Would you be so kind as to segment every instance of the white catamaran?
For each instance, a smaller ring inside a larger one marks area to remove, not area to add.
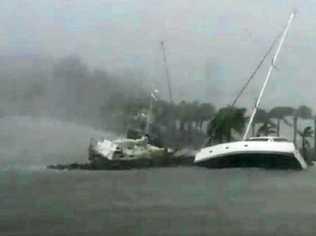
[[[291,13],[286,26],[282,34],[277,48],[273,57],[272,61],[260,92],[243,137],[243,141],[224,143],[203,148],[197,153],[194,160],[195,164],[212,168],[233,167],[241,167],[245,166],[275,168],[283,168],[306,169],[308,165],[293,143],[284,138],[278,137],[254,137],[248,138],[249,131],[259,106],[265,89],[271,76],[272,72],[275,67],[277,59],[290,27],[296,14]]]

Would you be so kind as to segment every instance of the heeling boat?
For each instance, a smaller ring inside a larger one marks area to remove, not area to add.
[[[284,138],[278,137],[253,137],[243,141],[224,143],[204,148],[196,154],[194,162],[198,165],[205,166],[211,168],[238,167],[258,167],[273,168],[296,169],[307,169],[307,164],[304,159],[296,148],[294,143],[290,142]]]
[[[197,153],[194,160],[195,164],[211,168],[230,167],[260,167],[275,168],[306,169],[308,165],[295,146],[293,142],[291,142],[284,138],[278,137],[252,137],[248,138],[248,134],[261,101],[263,94],[271,76],[272,72],[275,67],[277,59],[288,33],[290,27],[295,17],[295,12],[291,13],[286,26],[279,40],[279,42],[260,92],[254,108],[251,115],[245,132],[241,141],[225,143],[220,144],[203,148]]]

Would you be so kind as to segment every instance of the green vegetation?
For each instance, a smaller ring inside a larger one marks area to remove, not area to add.
[[[149,130],[152,141],[159,146],[169,146],[178,147],[191,146],[200,147],[207,139],[209,144],[213,144],[240,139],[249,118],[246,109],[230,106],[216,108],[216,104],[194,101],[182,101],[171,103],[161,99],[153,101],[150,95],[151,85],[145,83],[144,75],[131,71],[122,71],[118,74],[111,74],[101,70],[93,70],[75,55],[61,59],[29,58],[19,60],[15,59],[16,64],[8,63],[3,64],[3,69],[1,73],[0,104],[0,116],[20,115],[33,116],[46,116],[92,126],[99,129],[108,130],[121,134],[126,134],[130,129],[135,129],[141,132],[145,132],[146,122],[150,121]],[[311,149],[316,146],[315,128],[316,124],[316,116],[313,116],[312,109],[304,105],[296,108],[284,106],[277,106],[269,110],[259,109],[255,117],[251,131],[251,136],[266,135],[289,135],[284,130],[292,130],[294,143],[307,149]],[[301,128],[304,121],[314,121],[314,133],[310,127],[307,131]],[[148,118],[151,101],[152,103],[152,115]],[[314,135],[314,145],[308,145],[312,139]]]
[[[238,133],[239,135],[243,131],[245,124],[246,119],[245,116],[246,109],[242,108],[238,108],[230,106],[229,106],[219,109],[219,110],[209,124],[207,132],[211,142],[218,143],[222,143],[220,142],[226,141],[228,142],[232,140],[232,132],[234,131]]]

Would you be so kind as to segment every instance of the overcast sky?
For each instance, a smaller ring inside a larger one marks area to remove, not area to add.
[[[282,30],[292,9],[296,8],[298,13],[278,62],[279,71],[275,72],[264,96],[263,106],[288,105],[298,106],[303,103],[312,106],[316,111],[316,82],[314,78],[316,47],[316,1],[256,0],[137,0],[4,0],[0,2],[0,52],[4,55],[12,53],[37,53],[60,57],[70,54],[79,54],[85,62],[94,67],[103,68],[114,73],[123,70],[134,70],[144,75],[164,94],[165,86],[157,81],[164,79],[161,51],[158,42],[165,39],[174,92],[177,99],[192,99],[227,104],[231,102],[238,90],[259,61],[276,35]],[[238,105],[248,107],[253,104],[267,69],[269,61]]]

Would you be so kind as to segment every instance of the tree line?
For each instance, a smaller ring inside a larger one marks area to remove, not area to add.
[[[18,64],[15,58],[13,64],[0,58],[0,65],[2,69],[0,73],[0,115],[17,115],[48,116],[63,120],[79,122],[106,130],[110,130],[123,134],[129,129],[135,127],[141,130],[145,129],[151,99],[149,86],[140,82],[142,75],[128,71],[119,75],[111,74],[103,70],[93,69],[84,63],[79,57],[71,56],[54,60],[45,60],[41,58],[32,61],[30,57]],[[181,146],[192,145],[201,145],[207,138],[209,143],[217,143],[239,139],[249,118],[246,108],[232,107],[216,107],[216,104],[196,101],[183,101],[172,103],[159,99],[153,103],[151,122],[151,132],[166,144]],[[316,120],[311,108],[302,106],[296,108],[284,106],[279,106],[269,110],[259,109],[257,113],[251,129],[251,136],[264,135],[282,135],[281,126],[292,130],[294,143],[307,146],[315,146],[316,138],[314,134],[314,145],[310,144],[310,136],[314,133],[311,127],[305,127],[301,130],[297,129],[301,120],[313,120],[316,126]],[[303,143],[297,143],[300,136]]]
[[[249,120],[249,114],[247,114],[247,109],[243,108],[228,106],[217,109],[215,105],[211,103],[200,103],[196,101],[183,101],[173,104],[161,100],[155,102],[153,112],[155,117],[152,124],[153,133],[158,133],[165,140],[173,139],[170,143],[175,142],[180,145],[201,145],[205,139],[208,144],[215,144],[224,142],[228,142],[241,139],[246,125]],[[316,137],[311,126],[304,127],[300,131],[299,126],[301,120],[313,120],[316,127],[316,117],[308,106],[303,105],[296,108],[285,106],[278,106],[268,110],[262,109],[258,109],[253,121],[251,129],[250,136],[267,136],[271,135],[278,136],[288,136],[289,131],[292,130],[293,137],[286,137],[292,139],[295,145],[302,147],[308,147],[309,149],[313,146],[310,142],[313,135],[314,137],[314,146],[316,142]],[[121,115],[126,118],[125,124],[133,124],[140,129],[144,129],[149,106],[149,96],[142,103],[130,104],[130,107]],[[281,129],[282,126],[286,131]],[[134,124],[138,122],[138,126]],[[300,138],[301,142],[297,142]]]

